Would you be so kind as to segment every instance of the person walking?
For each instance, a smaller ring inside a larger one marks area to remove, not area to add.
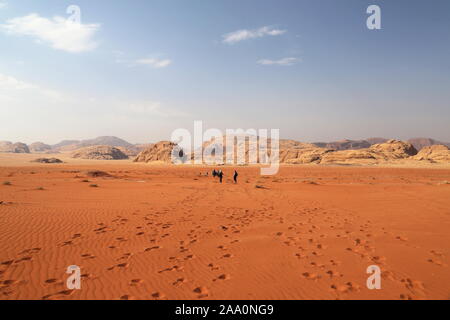
[[[218,174],[218,175],[220,182],[221,183],[222,183],[223,177],[223,173],[221,169]]]
[[[237,182],[238,174],[236,170],[235,169],[233,179],[235,184],[237,184]]]

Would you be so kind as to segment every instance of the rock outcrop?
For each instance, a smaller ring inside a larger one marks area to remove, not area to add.
[[[87,159],[96,160],[119,160],[128,159],[128,156],[118,149],[114,147],[108,146],[92,146],[77,150],[71,154],[71,158]]]
[[[136,153],[139,151],[134,145],[124,140],[117,137],[111,136],[101,136],[103,137],[98,137],[94,139],[82,140],[65,140],[53,146],[53,149],[57,151],[66,152],[74,151],[85,147],[96,146],[103,146],[120,147],[131,150],[135,149]]]
[[[322,164],[375,164],[402,159],[406,159],[417,154],[417,150],[409,143],[396,140],[388,140],[387,142],[373,145],[369,148],[357,150],[349,150],[332,152],[325,154],[320,162]]]
[[[178,146],[174,143],[169,141],[162,141],[153,145],[139,153],[137,157],[135,158],[134,162],[160,162],[171,163],[171,156],[174,148]]]
[[[0,154],[1,152],[6,153],[30,153],[30,151],[27,145],[23,143],[17,142],[19,143],[14,143],[7,141],[1,141],[0,144]]]
[[[64,162],[59,159],[55,158],[39,158],[32,161],[33,162],[38,163],[53,164],[58,163],[62,163]]]
[[[32,153],[49,153],[52,151],[52,147],[49,145],[45,144],[41,142],[36,142],[29,145],[29,148]]]
[[[450,148],[444,145],[431,145],[433,146],[429,146],[422,148],[422,149],[417,155],[412,158],[415,160],[422,161],[426,161],[432,163],[450,163]]]

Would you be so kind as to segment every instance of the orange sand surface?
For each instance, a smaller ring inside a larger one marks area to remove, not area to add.
[[[450,299],[450,169],[284,166],[276,176],[262,177],[256,167],[239,167],[239,184],[231,183],[232,167],[224,167],[225,181],[222,185],[211,177],[199,176],[212,168],[157,166],[120,161],[104,162],[89,161],[56,165],[29,164],[18,167],[0,163],[0,295],[0,299]],[[382,290],[368,290],[366,268],[377,264],[382,270]],[[70,265],[80,266],[82,275],[81,290],[68,290],[66,269]],[[87,177],[88,170],[107,171],[112,177]]]

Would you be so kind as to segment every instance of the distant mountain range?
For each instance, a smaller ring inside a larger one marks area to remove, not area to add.
[[[46,144],[42,142],[37,142],[33,143],[28,146],[22,143],[14,143],[7,141],[0,141],[0,152],[17,153],[49,153],[70,152],[87,147],[96,146],[109,146],[119,148],[126,154],[131,156],[136,155],[142,150],[148,146],[148,144],[132,144],[120,138],[112,136],[102,136],[94,139],[82,140],[65,140],[53,145]]]
[[[370,138],[363,140],[344,140],[332,142],[318,142],[313,144],[318,147],[331,149],[339,151],[344,150],[356,150],[368,148],[376,144],[384,143],[390,139],[375,137],[377,138]],[[410,143],[419,151],[425,147],[435,145],[445,145],[450,147],[450,143],[441,142],[430,138],[414,138],[406,141],[406,142]]]
[[[27,145],[19,142],[15,143],[7,141],[0,141],[0,152],[19,153],[46,153],[71,152],[83,148],[93,146],[109,146],[118,148],[129,155],[136,155],[153,144],[132,144],[120,138],[113,136],[102,136],[94,139],[80,140],[65,140],[53,145],[49,145],[41,142],[37,142]],[[345,140],[330,142],[318,142],[311,144],[317,147],[338,150],[336,151],[365,149],[377,144],[384,143],[390,139],[376,137],[362,140]],[[426,146],[439,145],[445,145],[450,147],[450,143],[443,142],[428,138],[414,138],[407,140],[419,151]],[[297,144],[299,142],[291,140]]]
[[[79,149],[85,147],[102,145],[107,146],[119,147],[128,148],[134,148],[134,145],[124,140],[117,137],[111,136],[101,136],[103,137],[98,137],[94,139],[84,140],[64,140],[59,143],[52,146],[52,150],[63,151],[71,151]]]

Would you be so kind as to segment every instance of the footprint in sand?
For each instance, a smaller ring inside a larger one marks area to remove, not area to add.
[[[434,259],[431,258],[427,260],[429,262],[434,264],[438,266],[448,266],[441,261],[442,260]]]
[[[32,257],[30,256],[26,256],[28,257],[25,257],[18,259],[14,261],[15,264],[26,261],[31,261],[32,259]]]
[[[188,281],[184,278],[178,278],[175,282],[171,283],[175,286],[180,285],[185,283]]]
[[[156,292],[152,294],[152,298],[157,300],[164,299],[166,298],[165,294],[164,294],[160,292]]]
[[[129,263],[122,263],[118,264],[108,268],[107,270],[111,271],[112,270],[116,268],[124,269],[129,267]]]
[[[213,279],[213,281],[222,280],[222,281],[231,279],[231,276],[227,274],[222,274],[218,276],[217,279]]]
[[[200,299],[208,296],[209,295],[209,291],[206,287],[202,286],[196,288],[192,291],[197,294],[198,294],[198,298]]]
[[[81,257],[85,259],[94,259],[97,257],[88,253],[85,254],[82,254]]]
[[[64,282],[55,278],[52,278],[48,279],[44,281],[46,284],[53,285],[62,285]]]
[[[212,263],[208,264],[208,267],[211,268],[212,271],[219,270],[219,267]]]
[[[329,278],[339,277],[343,277],[343,275],[337,271],[335,270],[329,270],[325,273],[327,274],[331,277]]]
[[[442,252],[434,250],[431,250],[430,253],[436,256],[440,257],[444,256]]]
[[[143,251],[146,252],[148,252],[154,250],[160,249],[162,247],[158,246],[154,246],[152,247],[147,248]]]
[[[321,276],[315,273],[305,272],[301,274],[303,275],[302,276],[307,279],[310,280],[316,280],[321,278]]]
[[[342,285],[336,285],[334,284],[330,287],[333,289],[339,294],[340,293],[348,293],[360,291],[360,286],[351,282],[347,282],[346,284]]]
[[[42,297],[43,300],[48,300],[54,298],[61,298],[65,296],[69,296],[75,293],[76,290],[63,290],[54,294],[50,294]]]
[[[136,286],[143,283],[143,280],[141,279],[132,279],[130,282],[130,286]]]

